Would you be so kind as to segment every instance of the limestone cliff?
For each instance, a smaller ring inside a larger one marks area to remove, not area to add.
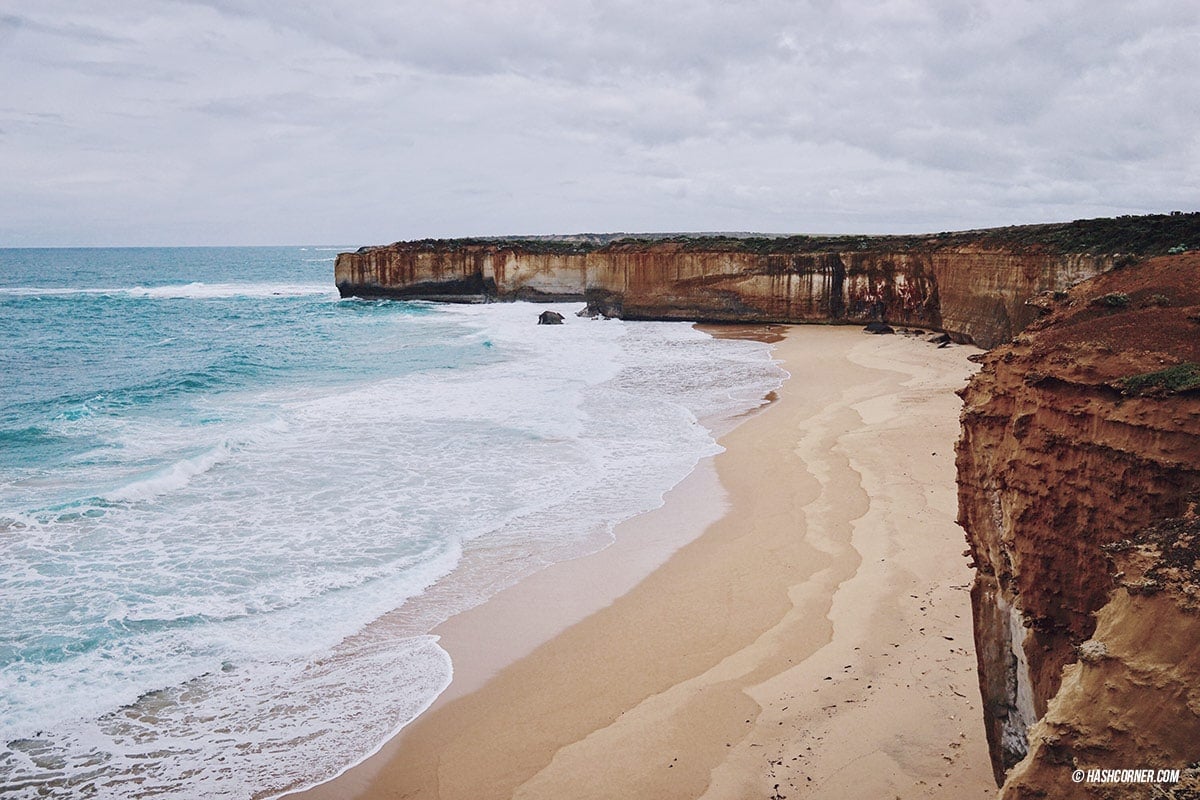
[[[1106,548],[1112,555],[1112,572],[1117,587],[1110,601],[1098,613],[1094,633],[1077,648],[1078,659],[1064,670],[1062,683],[1043,718],[1030,730],[1030,753],[1011,772],[1001,793],[1004,800],[1030,800],[1047,797],[1074,799],[1129,796],[1197,797],[1200,793],[1200,706],[1200,560],[1200,522],[1192,508],[1187,518],[1163,521],[1134,537]],[[1155,796],[1148,785],[1106,784],[1087,778],[1087,772],[1106,769],[1154,769],[1156,785],[1163,793]],[[1172,774],[1160,783],[1158,770],[1181,770],[1177,781]],[[1071,778],[1075,770],[1084,771],[1083,781]]]
[[[1098,633],[1095,613],[1108,604],[1115,585],[1105,546],[1127,538],[1155,522],[1183,515],[1200,484],[1200,255],[1193,252],[1156,258],[1108,272],[1065,292],[1045,294],[1031,301],[1046,316],[984,357],[982,369],[963,392],[962,433],[957,452],[960,515],[977,571],[972,591],[976,645],[987,732],[997,779],[1027,754],[1030,727],[1045,715],[1063,681],[1063,667],[1076,661],[1079,647]],[[1138,626],[1154,627],[1173,613],[1168,596],[1152,600],[1118,594],[1102,619],[1109,648],[1139,648],[1148,634]],[[1121,706],[1120,688],[1093,695],[1098,673],[1086,664],[1067,673],[1073,700],[1063,699],[1046,724],[1062,724],[1072,705],[1101,702]],[[1120,718],[1114,713],[1110,738],[1135,758],[1103,766],[1138,766],[1138,738],[1119,733]],[[1196,624],[1183,622],[1193,610],[1180,610],[1179,635],[1189,637]],[[1164,644],[1152,657],[1169,660],[1178,644]],[[1184,704],[1182,714],[1194,714],[1200,706]],[[1146,699],[1131,692],[1124,700],[1141,703]],[[1185,678],[1200,684],[1200,673]]]
[[[768,237],[744,236],[605,237],[600,236],[407,241],[338,255],[334,277],[342,295],[469,301],[493,299],[587,300],[595,311],[630,319],[682,319],[711,321],[864,322],[878,319],[941,330],[988,348],[1006,341],[1037,316],[1026,301],[1043,291],[1061,290],[1130,259],[1164,251],[1181,242],[1200,240],[1200,214],[1180,214],[913,236]]]

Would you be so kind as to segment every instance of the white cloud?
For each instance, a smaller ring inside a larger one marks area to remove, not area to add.
[[[277,3],[260,0],[93,3],[18,0],[0,25],[0,244],[374,242],[422,236],[624,230],[922,231],[1194,207],[1200,186],[1200,103],[1191,83],[1200,70],[1200,21],[1192,2],[887,2],[875,4],[757,0],[746,2],[417,2]]]

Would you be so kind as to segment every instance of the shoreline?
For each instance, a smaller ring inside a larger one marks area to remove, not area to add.
[[[956,516],[952,446],[959,428],[954,393],[972,370],[963,347],[940,350],[918,338],[865,336],[858,329],[790,328],[773,353],[791,375],[772,402],[720,436],[726,451],[700,463],[659,508],[618,525],[615,544],[597,553],[551,566],[435,629],[455,665],[454,680],[430,708],[374,754],[329,782],[286,796],[311,800],[352,797],[617,797],[864,796],[888,792],[906,797],[978,797],[994,793],[975,686],[966,566]]]

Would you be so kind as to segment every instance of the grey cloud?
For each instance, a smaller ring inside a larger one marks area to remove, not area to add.
[[[0,49],[4,46],[6,42],[16,35],[22,24],[22,18],[15,15],[0,15]]]
[[[826,0],[514,2],[451,0],[445,2],[206,0],[77,4],[64,0],[16,0],[25,7],[0,24],[0,92],[21,114],[0,114],[6,133],[0,167],[16,177],[0,206],[0,219],[30,196],[45,197],[46,222],[20,215],[31,238],[90,217],[107,220],[82,190],[55,200],[30,177],[49,169],[84,170],[97,181],[114,174],[109,203],[168,231],[184,230],[171,214],[215,220],[211,235],[231,242],[310,239],[317,219],[333,239],[390,240],[404,236],[598,229],[921,230],[1163,209],[1200,192],[1200,100],[1190,84],[1200,68],[1197,9],[1185,0],[1140,3],[891,0],[877,5]],[[58,114],[60,122],[39,124],[36,114]]]
[[[112,78],[124,80],[150,81],[168,83],[181,83],[185,77],[183,73],[156,65],[132,61],[107,61],[87,59],[64,58],[54,53],[46,53],[35,56],[33,60],[39,67],[45,68],[70,70],[94,78]]]
[[[315,126],[325,122],[326,106],[322,99],[300,92],[284,92],[267,94],[248,94],[212,100],[194,107],[199,113],[235,120],[285,121],[291,123],[302,123]]]
[[[28,16],[9,14],[0,16],[0,35],[6,33],[10,34],[20,31],[49,35],[55,38],[91,44],[112,45],[128,44],[135,40],[93,26],[71,22],[62,23],[48,22]]]
[[[787,3],[724,4],[611,2],[607,3],[528,3],[518,6],[486,2],[402,3],[372,2],[338,6],[312,2],[281,4],[260,0],[182,0],[246,19],[260,19],[358,54],[434,72],[459,75],[524,74],[563,80],[606,83],[628,74],[700,75],[720,70],[725,63],[772,49],[775,37],[772,20],[783,18]]]

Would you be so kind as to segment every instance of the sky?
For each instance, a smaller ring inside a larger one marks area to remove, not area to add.
[[[375,244],[413,238],[586,232],[753,231],[784,233],[903,233],[1200,209],[1200,4],[1194,0],[1044,1],[612,0],[537,2],[533,0],[319,0],[5,0],[0,6],[0,246]]]

